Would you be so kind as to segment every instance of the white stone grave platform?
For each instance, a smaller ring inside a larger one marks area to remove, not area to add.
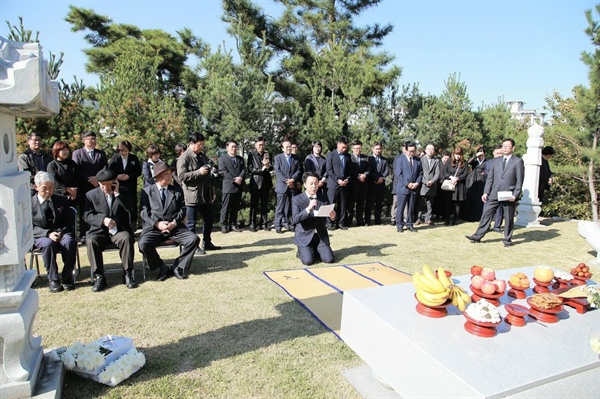
[[[449,315],[439,319],[424,317],[415,311],[414,285],[408,284],[344,291],[341,327],[341,337],[363,360],[377,377],[403,398],[449,398],[554,397],[599,398],[600,394],[600,356],[592,351],[589,342],[591,337],[600,336],[600,309],[581,314],[566,305],[557,323],[537,323],[528,317],[526,327],[514,327],[502,322],[495,337],[483,338],[472,335],[464,329],[465,317],[453,306],[448,307]],[[507,280],[510,275],[520,270],[532,279],[534,266],[496,272],[498,278]],[[470,276],[452,276],[466,290],[470,284]],[[504,295],[501,299],[501,304],[516,303],[527,306],[526,302]],[[501,305],[500,312],[504,317],[507,313]],[[533,293],[531,288],[526,292],[529,297]]]

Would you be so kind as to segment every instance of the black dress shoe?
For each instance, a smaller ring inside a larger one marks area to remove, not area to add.
[[[276,233],[278,234],[282,234],[283,232],[281,228],[276,228]]]
[[[493,228],[493,231],[498,233],[502,233],[504,231],[500,228],[495,228],[497,227]]]
[[[465,237],[473,243],[479,243],[481,240],[472,236],[466,235]]]
[[[344,225],[343,225],[339,227],[341,230],[348,230],[348,227]]]
[[[75,284],[72,282],[74,281],[63,281],[63,282],[62,286],[65,291],[71,291],[75,289]]]
[[[328,229],[332,231],[336,230],[338,228],[334,225],[330,225],[329,227],[328,225]]]
[[[49,282],[49,288],[50,292],[55,293],[62,292],[64,289],[62,285],[57,281],[52,280],[52,281]]]
[[[404,231],[405,230],[401,227],[397,227],[397,232],[399,233],[403,233]]]
[[[93,292],[99,292],[103,290],[107,287],[107,284],[105,276],[100,274],[95,276],[95,281],[93,286],[92,289]]]
[[[230,230],[234,232],[242,233],[240,232],[242,232],[242,228],[241,230],[238,226],[231,226]]]
[[[164,264],[162,265],[161,265],[159,274],[157,280],[158,281],[165,281],[168,275],[168,269]]]
[[[202,248],[197,248],[194,255],[197,256],[201,256],[206,254],[205,250]]]
[[[221,228],[221,233],[223,234],[227,234],[228,232],[228,231],[227,227],[223,226]]]
[[[219,250],[223,248],[221,246],[217,246],[211,243],[211,242],[203,243],[202,249],[206,251],[207,250]]]
[[[406,228],[408,229],[406,230],[408,230],[414,233],[418,233],[418,230],[413,227],[414,226],[410,226]]]
[[[174,267],[174,274],[177,279],[185,279],[188,277],[184,274],[186,273],[180,267],[176,267],[175,269]]]
[[[266,231],[270,231],[271,229],[272,228],[267,225],[269,224],[265,224],[263,227],[264,230]]]
[[[125,283],[128,289],[138,288],[138,285],[135,280],[135,279],[132,274],[126,274],[125,277]]]
[[[513,243],[511,242],[504,242],[503,245],[504,243],[504,247],[509,247],[513,245]]]
[[[258,231],[257,230],[255,226],[251,224],[252,225],[249,225],[248,229],[250,230],[248,231],[254,232]]]

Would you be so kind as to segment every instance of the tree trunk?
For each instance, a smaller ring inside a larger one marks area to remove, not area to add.
[[[598,223],[598,201],[597,192],[595,188],[594,179],[594,162],[592,158],[589,162],[588,173],[588,185],[591,198],[591,206],[593,221]],[[595,153],[597,146],[599,131],[598,129],[593,136],[593,141],[592,148]]]

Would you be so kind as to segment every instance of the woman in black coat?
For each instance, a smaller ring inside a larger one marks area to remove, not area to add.
[[[319,185],[318,189],[317,194],[327,195],[327,188],[326,184],[327,180],[326,163],[326,159],[321,155],[322,151],[322,145],[320,141],[312,141],[311,152],[305,159],[304,168],[305,172],[313,172],[317,174],[319,179]]]
[[[77,190],[79,178],[77,169],[77,165],[70,157],[70,150],[67,144],[62,141],[57,141],[52,148],[52,153],[54,160],[47,165],[47,172],[51,175],[54,180],[55,194],[66,196],[70,201],[72,206],[77,207],[76,199],[78,194]]]
[[[137,226],[138,212],[138,194],[137,190],[138,184],[138,179],[141,174],[142,170],[141,164],[138,157],[131,153],[132,147],[131,143],[126,140],[119,142],[117,147],[118,153],[114,155],[109,163],[109,169],[113,170],[117,176],[120,186],[128,188],[130,197],[129,200],[132,205],[132,209],[130,213],[133,231],[135,231]]]
[[[442,179],[451,179],[455,184],[455,192],[450,192],[452,201],[447,204],[451,207],[446,213],[446,220],[445,225],[456,225],[460,211],[461,204],[466,198],[466,181],[469,171],[467,163],[465,162],[463,148],[457,147],[454,151],[451,159],[444,166],[442,170]],[[450,218],[450,214],[452,211],[452,218]]]

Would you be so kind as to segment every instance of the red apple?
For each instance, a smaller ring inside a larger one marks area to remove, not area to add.
[[[491,281],[495,280],[495,273],[493,269],[489,268],[483,268],[481,272],[481,277],[485,278],[483,279],[486,280]]]
[[[497,288],[496,284],[490,281],[484,281],[481,287],[481,290],[484,294],[491,295],[495,293]]]
[[[506,290],[507,284],[505,280],[501,280],[497,279],[492,282],[497,286],[497,293],[502,293]]]
[[[471,285],[475,288],[480,290],[485,280],[481,276],[477,275],[476,275],[471,278]]]

